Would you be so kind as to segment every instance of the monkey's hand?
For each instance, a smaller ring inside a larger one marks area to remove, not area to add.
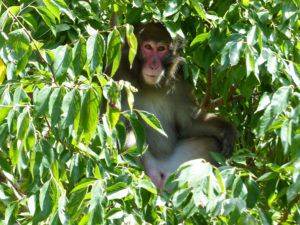
[[[236,130],[232,124],[226,123],[226,125],[227,126],[223,127],[222,136],[221,142],[222,146],[221,154],[225,156],[227,158],[231,156],[233,151],[237,135],[237,134]]]

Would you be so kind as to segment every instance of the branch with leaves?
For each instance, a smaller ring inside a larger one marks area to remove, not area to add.
[[[226,100],[225,101],[223,97],[220,97],[216,99],[212,99],[211,96],[211,91],[212,77],[212,73],[211,68],[210,68],[207,73],[207,80],[206,89],[206,93],[202,102],[201,106],[201,110],[206,111],[208,111],[221,106],[228,102],[241,100],[244,99],[244,96],[240,95],[234,95],[236,88],[233,86],[230,87],[230,92],[229,90],[228,96]]]

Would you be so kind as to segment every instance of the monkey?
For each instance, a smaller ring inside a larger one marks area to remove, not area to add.
[[[167,135],[165,136],[156,131],[144,122],[146,134],[146,142],[148,149],[144,155],[138,160],[145,169],[145,172],[154,184],[160,189],[164,189],[166,181],[169,175],[176,170],[179,165],[186,161],[198,158],[202,158],[214,164],[217,163],[210,157],[209,151],[220,153],[226,157],[231,155],[234,147],[236,136],[236,131],[234,126],[228,122],[211,113],[207,113],[199,111],[193,92],[192,84],[184,79],[181,66],[184,60],[179,54],[181,46],[180,42],[173,41],[166,28],[161,23],[151,22],[147,24],[141,24],[136,27],[134,32],[138,42],[138,51],[131,68],[128,61],[128,46],[123,48],[122,53],[122,57],[120,66],[114,78],[116,80],[127,80],[139,90],[135,95],[134,108],[152,113],[157,117]],[[135,143],[135,139],[132,131],[129,127],[125,148],[132,147]],[[129,108],[124,97],[122,101],[122,111]]]

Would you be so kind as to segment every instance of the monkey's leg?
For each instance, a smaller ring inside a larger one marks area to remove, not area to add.
[[[166,181],[170,174],[174,172],[181,164],[187,161],[195,159],[202,158],[209,162],[215,164],[215,161],[211,157],[209,153],[211,151],[216,152],[220,151],[220,145],[216,139],[209,137],[202,137],[200,138],[192,138],[179,141],[173,152],[168,158],[161,159],[157,159],[151,154],[151,150],[146,152],[143,156],[141,162],[145,169],[145,172],[156,186],[161,189],[164,189]]]

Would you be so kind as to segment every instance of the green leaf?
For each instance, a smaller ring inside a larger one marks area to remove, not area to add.
[[[183,189],[175,193],[174,197],[173,198],[173,203],[175,208],[181,209],[183,208],[182,205],[186,200],[190,194],[191,192],[192,191],[188,188],[184,189]]]
[[[264,133],[269,127],[272,123],[274,119],[272,115],[271,116],[271,112],[270,108],[267,108],[264,113],[262,117],[259,120],[259,122],[257,126],[258,132],[258,137],[262,137],[264,134]]]
[[[271,108],[272,115],[277,115],[284,111],[289,104],[289,100],[292,94],[292,90],[291,87],[284,86],[282,87],[281,87],[273,94],[270,106]]]
[[[84,170],[84,164],[83,160],[81,160],[80,156],[77,154],[76,154],[72,156],[70,168],[70,180],[72,184],[74,184],[82,177]]]
[[[112,130],[116,125],[119,120],[120,116],[120,110],[117,106],[116,108],[114,107],[110,107],[108,104],[107,109],[106,115],[110,130],[112,131]]]
[[[108,39],[107,49],[108,49],[106,61],[107,63],[107,67],[113,63],[111,72],[111,76],[113,76],[116,72],[119,66],[121,59],[121,42],[120,33],[118,32],[119,31],[115,29],[109,34]]]
[[[189,161],[182,164],[179,168],[180,174],[178,178],[178,182],[179,186],[183,186],[185,183],[189,183],[191,187],[195,187],[199,185],[197,184],[203,183],[206,178],[210,176],[212,176],[212,165],[209,163],[204,162],[203,159],[196,159]],[[200,171],[202,172],[200,174],[199,170]]]
[[[242,177],[237,177],[234,181],[232,189],[232,193],[233,197],[238,198],[245,200],[247,197],[248,192],[247,189],[246,185],[244,184],[241,178]]]
[[[271,95],[265,92],[264,92],[261,97],[257,108],[256,111],[256,112],[266,109],[266,107],[270,104],[271,100]]]
[[[43,1],[46,6],[51,12],[58,20],[60,23],[60,14],[59,7],[51,0],[43,0]]]
[[[125,112],[124,115],[130,122],[132,128],[136,139],[137,146],[139,151],[142,152],[144,143],[145,143],[146,136],[144,127],[142,125],[138,119],[137,115],[135,113]]]
[[[296,85],[297,86],[299,87],[300,85],[300,77],[299,73],[295,67],[294,62],[291,61],[288,66],[285,63],[285,71],[289,74],[293,81]]]
[[[73,90],[69,92],[64,96],[62,104],[62,109],[65,115],[66,115],[63,122],[63,129],[67,128],[68,127],[72,124],[74,123],[75,117],[77,113],[77,109],[76,111],[77,106],[76,106],[79,100],[76,93],[76,90]]]
[[[88,40],[87,41],[86,48],[86,52],[88,52],[87,57],[87,61],[91,76],[92,75],[93,75],[100,65],[101,67],[102,65],[102,60],[104,53],[104,48],[105,48],[104,44],[104,40],[102,36],[98,34],[96,34],[91,36],[90,36]]]
[[[267,62],[267,69],[270,74],[273,74],[277,72],[277,68],[278,64],[277,61],[277,57],[273,54],[272,53],[270,54],[269,55]]]
[[[43,156],[43,162],[42,160],[43,165],[47,168],[51,168],[52,164],[54,160],[54,153],[52,147],[49,142],[45,139],[41,139],[40,142],[41,152],[42,150]]]
[[[25,140],[25,150],[28,152],[32,150],[30,149],[32,149],[34,145],[36,140],[36,136],[35,133],[36,131],[34,125],[32,121],[30,121],[28,130]]]
[[[98,182],[95,182],[92,188],[91,201],[91,206],[89,210],[90,215],[91,213],[89,220],[89,225],[98,224],[103,224],[104,222],[104,209],[102,205],[101,206],[101,202],[103,194],[100,181],[96,181]]]
[[[24,30],[22,29],[18,29],[20,30],[15,30],[11,32],[8,35],[8,39],[9,37],[7,44],[11,51],[11,53],[10,54],[13,59],[17,61],[21,60],[24,55],[25,55],[29,48],[30,42],[30,40],[28,36]]]
[[[6,77],[6,66],[2,59],[0,57],[0,85],[2,84]],[[1,40],[1,36],[0,37],[0,42],[4,40]],[[0,43],[0,48],[2,48],[1,45]],[[0,34],[1,35],[1,32]]]
[[[137,111],[143,120],[154,129],[166,137],[167,137],[167,135],[163,129],[158,119],[152,114],[145,111],[139,110]]]
[[[26,67],[28,63],[29,58],[32,54],[32,48],[30,45],[29,48],[26,53],[18,63],[16,73],[16,75],[18,75],[23,72],[24,72],[24,70]]]
[[[284,154],[287,158],[289,150],[288,148],[291,144],[292,140],[292,122],[289,120],[285,120],[282,125],[280,131],[280,136],[281,142],[284,150]]]
[[[208,35],[211,33],[204,33],[197,35],[193,40],[190,45],[192,47],[195,45],[202,44],[206,41],[207,41],[210,36]]]
[[[248,45],[253,46],[257,41],[257,29],[256,25],[255,25],[251,27],[247,34],[247,41]]]
[[[296,182],[289,186],[287,192],[287,201],[290,202],[297,198],[298,195],[299,197],[300,183],[300,179],[296,180]]]
[[[36,96],[37,96],[37,99],[35,99],[36,103],[35,102],[35,107],[36,113],[35,118],[37,118],[41,116],[47,112],[48,110],[48,105],[51,92],[51,88],[49,87],[44,87],[44,88],[40,90]]]
[[[132,92],[136,92],[136,89],[133,88],[129,82],[125,82],[125,88],[127,95],[127,101],[131,112],[132,112],[134,103],[134,96]]]
[[[264,181],[273,180],[274,178],[278,178],[279,174],[274,172],[268,172],[264,174],[257,179],[257,181]]]
[[[54,35],[56,35],[56,30],[55,28],[56,22],[55,18],[51,12],[51,11],[44,7],[40,6],[36,7],[35,8],[46,24],[51,30]]]
[[[61,88],[56,88],[52,93],[50,97],[49,106],[49,112],[51,119],[51,125],[54,126],[59,122],[61,118],[60,119],[61,109],[62,100],[61,91],[62,93]]]
[[[55,3],[60,10],[61,11],[63,12],[74,22],[76,18],[73,11],[70,10],[68,6],[64,0],[50,0],[54,3]]]
[[[154,186],[152,182],[148,181],[149,180],[142,179],[139,183],[139,187],[142,188],[155,195],[157,194],[157,190],[155,186]]]
[[[250,177],[250,178],[245,181],[245,182],[248,192],[246,201],[248,209],[249,208],[253,208],[258,201],[261,193],[259,187],[255,181]]]
[[[127,134],[125,125],[120,121],[119,121],[116,126],[117,133],[118,135],[118,139],[119,149],[122,150],[123,150],[124,146],[126,142],[126,134]]]
[[[24,112],[23,112],[18,116],[17,123],[17,137],[19,140],[23,140],[25,137],[25,136],[27,133],[29,125],[29,115],[27,111],[25,109]]]
[[[243,46],[243,40],[242,40],[238,42],[233,42],[230,48],[229,54],[230,62],[231,66],[237,65],[239,61],[241,54]]]
[[[131,67],[132,65],[137,52],[137,40],[133,32],[133,26],[128,24],[126,26],[126,35],[127,41],[129,48],[129,55],[128,57],[129,61]]]
[[[6,207],[5,214],[5,224],[7,225],[11,225],[15,224],[16,217],[18,208],[18,204],[14,202],[12,202],[12,204],[11,202],[7,208]]]
[[[63,196],[60,196],[58,203],[58,213],[60,221],[63,225],[68,225],[69,223],[70,217],[67,213],[66,211],[67,199],[65,195],[61,195]]]
[[[165,9],[163,13],[163,17],[167,17],[174,14],[178,12],[185,2],[186,1],[180,0],[167,0],[165,4]]]
[[[193,6],[196,11],[201,17],[204,20],[210,24],[212,23],[207,19],[206,14],[206,13],[201,2],[197,0],[191,0],[191,2]]]
[[[89,89],[84,95],[83,100],[81,107],[80,122],[81,127],[83,128],[85,139],[86,145],[94,135],[97,125],[98,121],[99,109],[99,101],[93,89]]]
[[[81,73],[84,66],[86,62],[87,58],[87,51],[86,44],[84,38],[80,38],[78,42],[75,45],[72,51],[72,64],[74,69],[75,77],[76,77]],[[94,51],[92,48],[92,51],[89,51],[89,58],[91,54],[93,58]]]
[[[9,135],[8,125],[5,123],[1,125],[0,128],[0,147],[6,142],[7,138]]]
[[[22,103],[22,100],[24,100],[28,98],[28,96],[22,87],[19,87],[15,90],[13,98],[13,103],[16,104]]]
[[[0,124],[2,124],[2,123],[6,118],[8,114],[12,108],[13,107],[0,107]]]
[[[96,180],[95,178],[83,178],[85,179],[81,180],[81,182],[74,187],[70,193],[71,194],[81,189],[86,189],[90,186],[94,184]]]
[[[51,212],[52,206],[51,202],[50,189],[50,180],[43,184],[43,185],[40,191],[39,201],[41,210],[44,218],[47,218]]]
[[[55,51],[53,68],[54,74],[56,78],[60,83],[66,80],[66,73],[68,69],[69,65],[71,61],[71,54],[69,49],[68,46],[64,45],[66,46],[59,46]]]
[[[129,195],[129,190],[127,184],[126,184],[122,182],[117,182],[119,183],[116,183],[111,186],[110,186],[106,189],[107,193],[108,200],[119,199],[123,199],[127,196]]]

